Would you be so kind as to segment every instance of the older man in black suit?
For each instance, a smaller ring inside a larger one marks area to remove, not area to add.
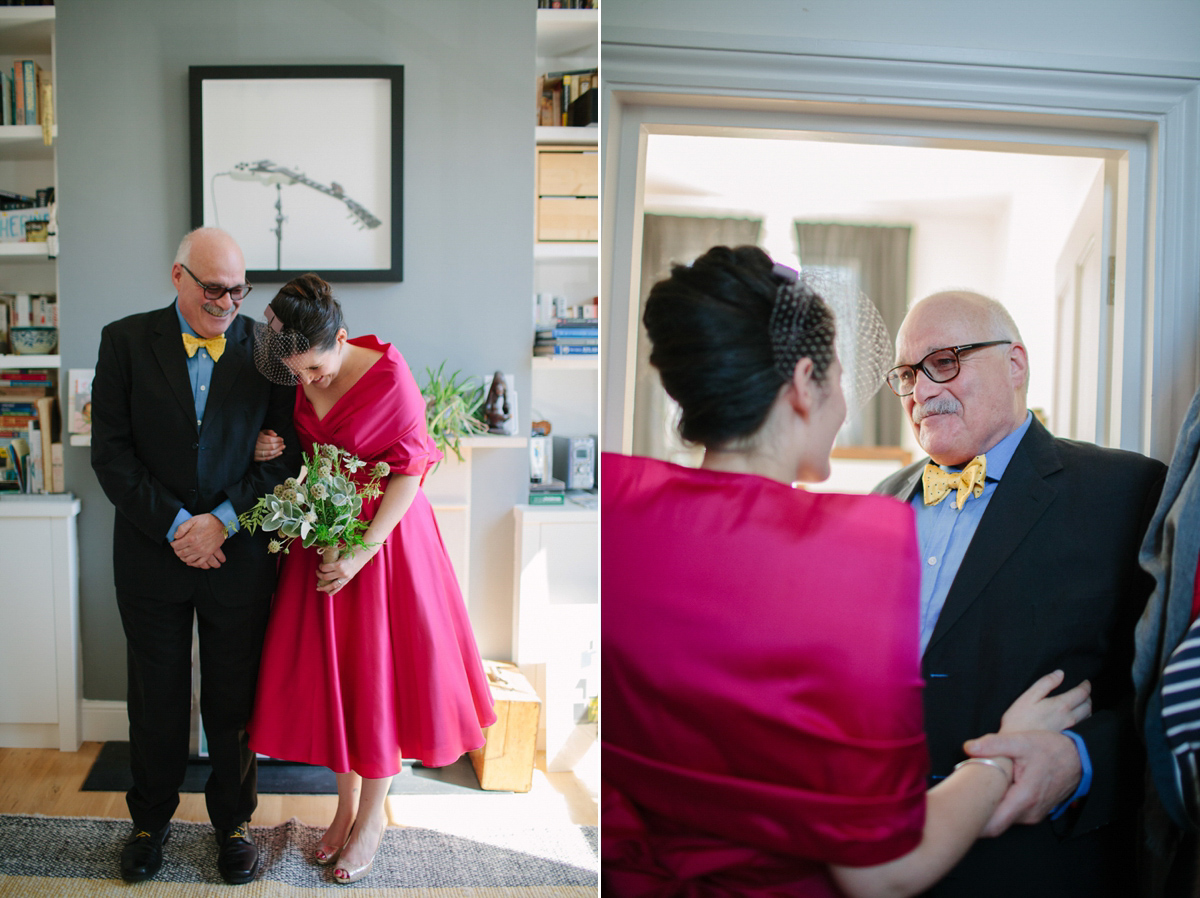
[[[1133,629],[1152,585],[1137,563],[1138,548],[1162,487],[1165,467],[1141,455],[1053,437],[1025,408],[1029,366],[1021,336],[1003,305],[976,294],[956,292],[931,295],[911,309],[897,337],[897,366],[888,378],[929,458],[887,479],[875,490],[912,503],[916,511],[923,572],[921,608],[925,714],[933,781],[947,775],[967,754],[1013,756],[1015,780],[980,841],[930,895],[1011,898],[1130,895],[1134,860],[1134,821],[1142,776],[1131,717]],[[987,736],[964,748],[964,742],[981,733],[997,732],[1004,709],[1037,678],[1059,668],[1065,672],[1064,688],[1090,679],[1095,713],[1070,731]]]
[[[105,492],[115,506],[114,565],[117,597],[127,641],[128,697],[133,787],[126,796],[134,828],[121,853],[121,874],[130,883],[151,878],[159,870],[188,757],[193,618],[198,622],[201,666],[201,709],[212,767],[205,795],[219,846],[218,869],[228,883],[253,880],[259,861],[247,826],[256,804],[256,766],[244,729],[252,709],[260,654],[275,578],[275,563],[262,536],[236,532],[236,517],[299,467],[296,448],[267,463],[253,459],[258,431],[267,427],[283,435],[287,447],[296,447],[291,418],[294,389],[271,386],[253,364],[253,322],[237,316],[248,290],[242,253],[228,233],[205,227],[184,237],[170,273],[178,298],[164,309],[126,317],[103,328],[93,388],[92,465]]]

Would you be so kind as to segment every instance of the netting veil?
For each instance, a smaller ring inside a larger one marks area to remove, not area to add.
[[[288,365],[287,360],[306,353],[310,348],[308,339],[298,331],[285,327],[268,304],[265,313],[266,321],[254,323],[254,360],[259,372],[271,382],[287,386],[295,386],[300,382],[294,369]]]
[[[790,380],[800,358],[811,357],[817,367],[822,368],[832,361],[830,356],[834,348],[842,365],[842,386],[849,414],[862,408],[884,383],[893,358],[892,339],[877,308],[848,278],[827,269],[807,270],[800,274],[788,267],[776,264],[773,271],[787,280],[779,289],[770,322],[770,332],[775,365],[780,374]],[[833,323],[820,313],[821,301],[833,314]],[[830,340],[830,330],[835,331],[835,340]]]

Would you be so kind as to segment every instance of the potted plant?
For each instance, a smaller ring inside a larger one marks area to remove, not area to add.
[[[487,425],[482,419],[481,412],[485,396],[482,385],[469,376],[460,379],[461,371],[456,371],[448,376],[444,374],[445,361],[435,371],[426,367],[427,383],[420,388],[426,404],[427,431],[445,456],[452,451],[459,461],[464,460],[461,450],[462,438],[483,434],[487,431]]]

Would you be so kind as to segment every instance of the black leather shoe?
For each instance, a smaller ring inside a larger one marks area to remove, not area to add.
[[[218,869],[223,879],[230,884],[241,884],[253,881],[258,871],[258,850],[252,840],[248,823],[244,823],[231,830],[216,830],[216,837],[219,848],[218,861]]]
[[[170,835],[170,822],[155,834],[135,828],[123,847],[120,856],[120,870],[122,878],[127,882],[133,883],[148,880],[155,876],[161,867],[163,859],[163,846]]]

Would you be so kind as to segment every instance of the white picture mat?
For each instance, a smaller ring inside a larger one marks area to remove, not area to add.
[[[392,267],[391,80],[370,78],[278,79],[205,79],[202,86],[204,224],[224,227],[237,241],[245,254],[247,270],[317,270],[384,269]],[[383,222],[377,228],[364,228],[341,200],[300,183],[281,186],[225,177],[240,163],[253,163],[265,159],[325,186],[340,185],[345,195]],[[284,217],[281,257],[277,264],[276,207],[278,193]]]

